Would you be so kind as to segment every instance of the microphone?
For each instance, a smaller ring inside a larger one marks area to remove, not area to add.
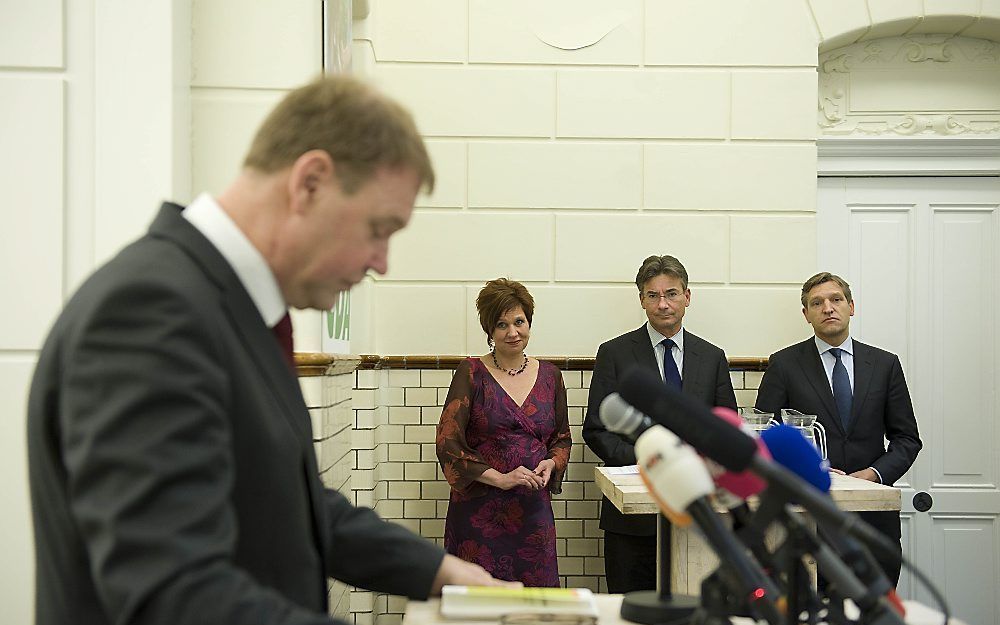
[[[820,492],[828,493],[831,486],[829,463],[822,458],[814,445],[810,444],[796,427],[782,424],[771,427],[761,432],[760,437],[765,446],[771,453],[772,458],[778,463],[790,470],[810,484]]]
[[[682,443],[679,438],[664,427],[656,425],[647,428],[636,441],[635,450],[640,472],[650,492],[666,515],[682,509],[692,518],[720,559],[719,574],[739,601],[744,602],[758,615],[773,624],[784,623],[784,617],[775,604],[776,600],[783,604],[773,583],[723,523],[713,509],[708,497],[716,488],[702,460],[691,447]]]
[[[754,439],[716,416],[703,404],[663,384],[655,374],[637,366],[629,369],[622,378],[619,389],[622,398],[653,421],[666,427],[703,454],[731,471],[740,472],[749,469],[767,481],[772,486],[777,486],[794,495],[798,502],[809,511],[816,520],[842,532],[851,533],[864,542],[894,557],[898,557],[897,549],[888,539],[854,515],[843,512],[828,498],[786,468],[759,455]]]
[[[654,425],[648,416],[637,410],[627,402],[616,392],[612,392],[603,399],[599,407],[599,416],[602,423],[608,431],[614,432],[624,436],[633,442],[644,432]]]
[[[820,523],[818,527],[819,533],[841,556],[832,568],[817,557],[820,569],[831,583],[836,584],[845,596],[852,599],[863,612],[879,608],[880,598],[884,597],[900,615],[905,615],[905,609],[893,586],[869,551],[850,537],[829,531]],[[829,463],[821,457],[815,446],[805,439],[797,428],[780,424],[762,432],[761,437],[777,462],[794,472],[822,492],[827,493],[830,487]],[[860,585],[860,589],[838,572],[837,566],[842,567],[846,564],[853,574],[854,582]]]
[[[713,461],[709,461],[709,469],[715,480],[716,485],[735,495],[739,499],[744,500],[763,491],[767,485],[765,481],[750,471],[735,472],[726,470]],[[742,420],[734,410],[724,407],[716,407],[711,410],[716,416],[737,428],[742,428]],[[771,454],[764,442],[759,439],[754,439],[757,448],[756,453],[766,458],[771,458]]]

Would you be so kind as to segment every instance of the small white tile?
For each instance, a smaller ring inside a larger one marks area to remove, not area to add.
[[[409,407],[396,406],[388,408],[388,413],[389,423],[396,425],[406,425],[419,424],[421,417],[421,409],[418,407]]]
[[[408,406],[433,406],[437,405],[437,388],[414,388],[406,388],[405,404]]]
[[[394,369],[389,371],[388,381],[388,385],[394,387],[420,387],[420,371],[408,369]]]
[[[405,428],[405,441],[408,443],[431,443],[435,442],[436,436],[436,426],[428,425],[407,425]],[[416,455],[419,459],[419,450]]]
[[[421,378],[421,386],[426,388],[430,387],[447,389],[450,385],[451,381],[454,376],[454,370],[448,369],[443,370],[423,370],[420,372]]]
[[[318,408],[324,406],[324,377],[299,377],[299,383],[303,398],[308,408]]]
[[[755,405],[757,394],[757,390],[741,390],[735,391],[738,406],[745,407],[751,407]]]
[[[419,444],[410,444],[394,443],[388,445],[388,459],[392,462],[416,462],[421,460],[421,450]]]
[[[730,371],[730,375],[731,383],[734,389],[745,389],[744,372],[740,371]]]
[[[404,501],[404,514],[405,518],[419,518],[423,519],[436,517],[436,501]]]

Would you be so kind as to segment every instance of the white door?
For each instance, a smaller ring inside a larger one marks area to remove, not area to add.
[[[857,311],[850,327],[855,338],[898,353],[906,376],[924,446],[911,470],[901,479],[903,551],[906,557],[932,579],[948,600],[953,614],[974,625],[1000,624],[1000,411],[998,403],[1000,340],[1000,179],[996,178],[820,178],[817,219],[818,267],[844,276],[851,285]],[[933,605],[933,599],[904,567],[899,586],[900,595]]]

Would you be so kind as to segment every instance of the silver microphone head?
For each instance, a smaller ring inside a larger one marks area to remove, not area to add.
[[[599,416],[606,429],[612,432],[628,435],[634,434],[641,424],[645,415],[637,410],[624,400],[615,392],[610,394],[602,400],[599,409]]]

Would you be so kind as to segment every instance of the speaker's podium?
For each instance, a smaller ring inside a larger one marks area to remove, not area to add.
[[[632,593],[626,597],[625,611],[640,615],[635,620],[642,622],[657,622],[641,617],[646,609],[652,615],[655,611],[655,605],[644,605],[657,597],[669,597],[681,607],[685,597],[698,597],[702,581],[719,566],[719,560],[714,552],[694,527],[668,527],[668,523],[661,514],[658,526],[658,592],[631,598]],[[595,467],[595,479],[603,494],[624,514],[659,514],[659,509],[634,467]],[[901,510],[901,497],[899,489],[844,475],[831,474],[832,481],[830,495],[839,508],[846,511],[884,511]],[[669,535],[669,541],[663,541],[665,535]],[[669,556],[669,563],[661,561]]]

